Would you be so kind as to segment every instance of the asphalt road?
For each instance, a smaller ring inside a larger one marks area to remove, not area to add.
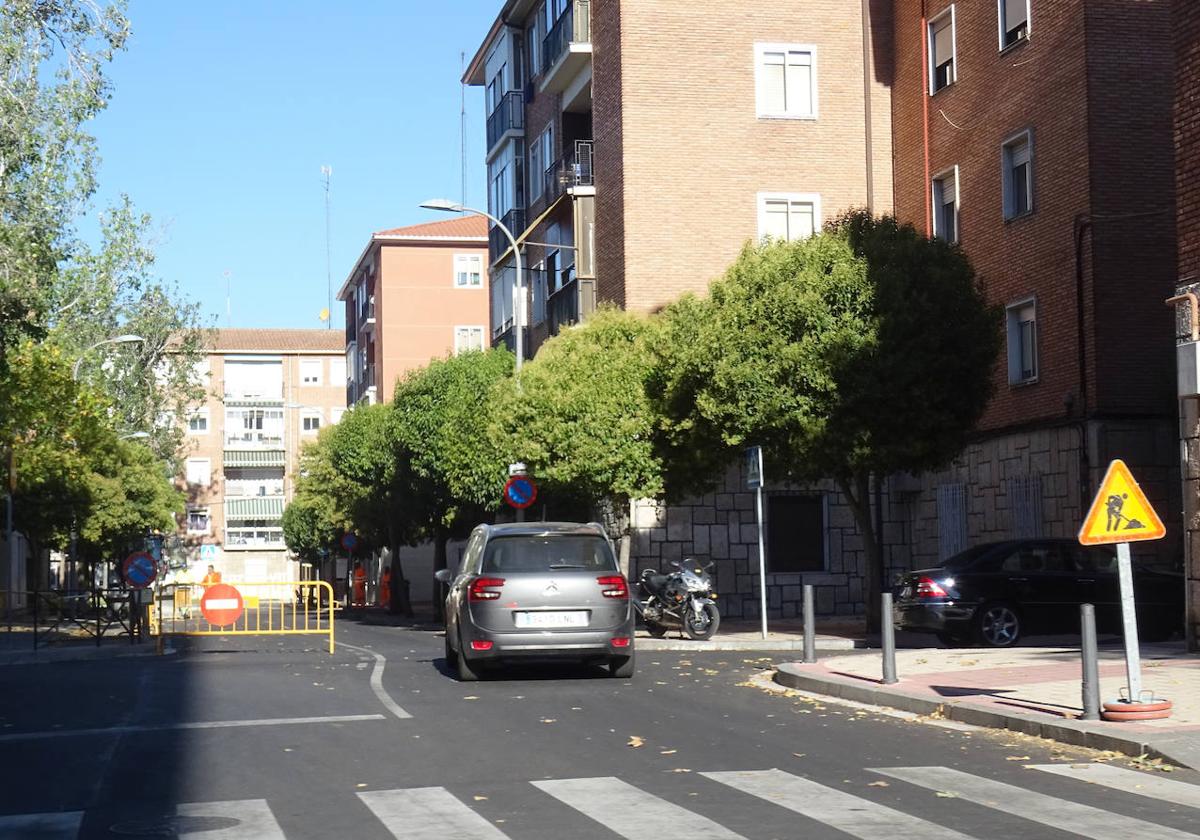
[[[336,655],[324,653],[318,640],[274,637],[209,640],[172,656],[8,667],[0,670],[0,838],[178,836],[209,840],[276,838],[492,838],[772,838],[1127,837],[1180,838],[1200,831],[1200,778],[1192,771],[1142,771],[1127,762],[1006,734],[952,729],[765,690],[764,671],[787,654],[642,652],[633,680],[615,680],[598,668],[530,666],[479,683],[459,684],[444,668],[440,633],[341,622]]]

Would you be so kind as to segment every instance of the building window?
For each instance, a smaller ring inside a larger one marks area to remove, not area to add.
[[[1004,199],[1004,214],[1006,219],[1012,219],[1031,212],[1033,208],[1032,153],[1031,132],[1026,131],[1005,142],[1002,147],[1002,159]]]
[[[301,419],[301,429],[303,434],[315,434],[319,431],[321,424],[321,417],[320,413],[310,412],[304,414]]]
[[[767,551],[768,573],[822,572],[826,569],[827,544],[826,533],[826,501],[824,495],[803,495],[799,496],[772,496],[768,498],[767,523]]]
[[[209,458],[189,458],[186,462],[186,480],[189,485],[202,486],[209,486],[211,479],[211,463]]]
[[[211,524],[209,509],[206,507],[188,507],[186,515],[186,529],[189,534],[210,534]]]
[[[1008,306],[1006,310],[1008,354],[1009,383],[1013,385],[1024,384],[1037,381],[1038,375],[1036,301],[1031,299]]]
[[[774,240],[788,241],[806,238],[813,235],[819,229],[820,219],[820,197],[815,194],[758,193],[758,230],[760,238],[769,237]]]
[[[548,282],[544,262],[539,262],[532,267],[528,273],[530,280],[532,299],[532,323],[537,326],[546,320],[547,299],[549,294],[548,289]]]
[[[458,354],[470,351],[482,351],[484,347],[484,326],[456,326],[454,340],[454,354]]]
[[[190,413],[188,419],[188,430],[190,434],[206,434],[209,430],[209,422],[210,414],[209,409],[205,407],[196,410]]]
[[[330,386],[342,387],[346,382],[346,361],[344,356],[337,356],[329,359],[330,375]]]
[[[759,118],[817,118],[816,59],[816,47],[811,45],[755,44],[755,59],[757,114]]]
[[[1029,36],[1030,14],[1030,5],[1029,0],[998,0],[999,38],[1000,49],[1003,50],[1018,43],[1025,41]]]
[[[939,559],[944,560],[958,554],[967,548],[967,517],[965,485],[961,483],[939,485],[936,490],[937,521],[939,548]]]
[[[955,11],[952,6],[928,24],[929,61],[930,69],[930,93],[933,94],[956,81],[956,56]]]
[[[321,385],[323,360],[318,359],[316,360],[300,360],[301,381],[303,385]]]
[[[482,288],[482,256],[472,254],[455,254],[454,259],[454,284],[456,288]]]
[[[957,166],[932,180],[933,208],[933,234],[949,242],[958,242],[958,187]]]
[[[533,142],[530,146],[530,168],[529,175],[531,200],[538,200],[543,195],[546,172],[553,162],[553,125],[549,124],[544,130]]]

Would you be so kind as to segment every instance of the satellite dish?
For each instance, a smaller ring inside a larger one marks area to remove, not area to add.
[[[319,320],[324,322],[329,321],[330,313],[328,308],[322,308],[319,314]]]

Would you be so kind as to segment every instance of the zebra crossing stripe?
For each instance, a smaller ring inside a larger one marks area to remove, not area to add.
[[[679,836],[695,840],[744,840],[746,839],[707,818],[659,798],[614,777],[535,781],[531,784],[628,840],[660,840],[664,837]]]
[[[405,840],[509,840],[506,835],[444,788],[440,787],[419,788],[358,792],[358,796],[395,838]]]
[[[871,768],[875,772],[932,790],[951,793],[960,798],[1022,818],[1094,840],[1127,840],[1132,837],[1144,840],[1195,840],[1196,835],[1003,783],[945,767],[894,767],[890,768]]]
[[[176,807],[176,814],[181,817],[194,819],[201,823],[194,831],[189,831],[186,819],[181,823],[178,837],[199,840],[287,840],[266,800],[256,799],[252,800],[222,801],[181,804]],[[211,828],[203,825],[202,818],[224,818],[234,823],[229,828]]]
[[[826,824],[854,836],[871,840],[882,837],[892,840],[971,840],[966,835],[894,809],[777,769],[745,772],[733,771],[701,773],[705,777]]]
[[[35,837],[41,840],[75,840],[79,832],[84,812],[62,812],[4,816],[0,816],[0,838],[26,838]]]
[[[1200,808],[1200,785],[1165,779],[1132,770],[1096,763],[1084,765],[1033,765],[1037,770],[1104,786],[1125,792],[1193,808]]]

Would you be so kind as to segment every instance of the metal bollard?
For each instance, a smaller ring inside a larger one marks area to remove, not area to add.
[[[813,585],[806,583],[803,587],[803,608],[804,642],[803,662],[810,664],[816,662],[815,635],[814,595]]]
[[[1080,606],[1081,629],[1082,691],[1083,720],[1100,720],[1100,687],[1098,673],[1098,660],[1094,606],[1086,603]]]
[[[882,684],[888,685],[897,683],[895,652],[895,644],[893,620],[892,596],[890,592],[882,593],[881,631],[883,650]]]

